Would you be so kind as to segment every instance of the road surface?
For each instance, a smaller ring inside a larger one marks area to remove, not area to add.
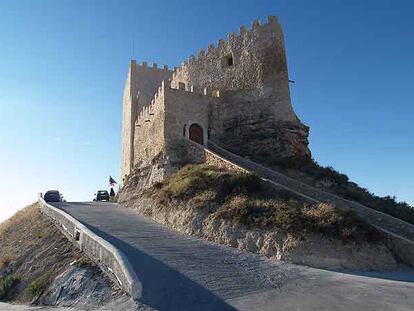
[[[93,231],[119,248],[129,259],[143,286],[143,303],[157,310],[316,310],[414,310],[414,283],[327,271],[275,261],[228,247],[207,242],[197,238],[184,235],[144,217],[133,210],[121,208],[116,204],[99,202],[72,203],[62,202],[53,205],[64,210],[83,223]],[[407,276],[414,275],[412,270],[407,272]]]

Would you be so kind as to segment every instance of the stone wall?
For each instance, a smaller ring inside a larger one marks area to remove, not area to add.
[[[134,157],[134,165],[145,166],[151,164],[154,158],[158,158],[164,152],[165,144],[165,86],[164,82],[162,82],[153,99],[148,106],[144,106],[138,116],[135,124]]]
[[[256,20],[250,30],[241,26],[239,35],[230,32],[227,41],[219,40],[217,47],[210,45],[207,52],[201,49],[197,57],[192,57],[173,73],[172,86],[176,87],[179,82],[220,91],[235,90],[255,91],[250,94],[253,100],[257,101],[262,112],[271,114],[282,120],[296,121],[296,117],[291,106],[286,58],[282,28],[275,17],[269,17],[269,23],[262,25]],[[230,67],[226,62],[229,57],[234,61]]]
[[[165,126],[166,143],[178,137],[189,137],[189,129],[192,124],[197,124],[202,127],[204,136],[204,142],[206,143],[208,139],[209,125],[209,116],[213,106],[220,104],[220,97],[214,97],[209,94],[204,94],[204,90],[200,89],[186,90],[170,88],[166,89],[165,102],[166,100]]]
[[[137,112],[137,108],[136,97],[134,97],[132,93],[133,91],[131,85],[133,85],[135,61],[131,61],[128,72],[127,78],[124,89],[123,100],[122,124],[121,151],[121,177],[122,179],[129,174],[133,165],[133,157],[134,135],[134,124]]]
[[[158,68],[158,65],[154,63],[151,67],[146,64],[148,63],[144,62],[140,65],[136,65],[134,75],[134,83],[133,87],[134,91],[134,95],[138,97],[137,108],[137,112],[141,111],[143,107],[148,106],[154,97],[158,90],[163,80],[168,80],[172,75],[172,71],[168,69],[168,66],[163,66],[162,68]]]
[[[166,66],[159,68],[155,63],[150,68],[145,61],[141,65],[137,65],[135,60],[131,60],[124,90],[123,103],[122,131],[121,172],[122,179],[129,174],[136,160],[134,159],[135,125],[138,115],[145,107],[150,105],[151,101],[164,79],[168,79],[172,75],[172,71]]]

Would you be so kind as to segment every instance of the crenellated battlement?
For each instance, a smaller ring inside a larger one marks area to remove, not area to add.
[[[201,96],[212,97],[220,97],[220,92],[217,90],[211,90],[210,88],[206,87],[200,87],[180,82],[178,86],[173,86],[169,80],[170,89],[172,90],[181,92],[185,94],[192,94]]]
[[[143,123],[147,122],[151,122],[157,112],[161,110],[161,106],[163,103],[161,99],[164,94],[165,90],[171,90],[175,92],[180,92],[183,94],[191,94],[205,97],[218,98],[221,96],[219,90],[212,90],[206,87],[200,88],[196,86],[182,83],[177,87],[172,86],[170,80],[163,80],[154,97],[148,105],[145,105],[139,113],[135,125],[138,127],[142,126]]]
[[[150,65],[149,67],[148,62],[144,61],[142,61],[141,64],[137,64],[136,66],[141,69],[155,70],[162,71],[173,71],[169,69],[168,65],[162,65],[162,67],[159,67],[157,63],[152,63],[151,67]]]
[[[279,22],[277,17],[273,16],[268,16],[267,22],[262,24],[257,18],[252,23],[251,27],[249,28],[245,26],[240,26],[239,33],[231,32],[227,34],[227,40],[221,39],[218,40],[216,45],[214,44],[209,44],[206,50],[204,49],[199,49],[197,55],[190,55],[186,60],[182,61],[181,66],[177,67],[174,67],[173,74],[174,79],[181,71],[185,70],[186,66],[190,64],[190,65],[203,60],[213,54],[217,53],[218,49],[220,51],[224,49],[226,45],[234,41],[243,39],[253,35],[257,35],[258,32],[266,30],[266,32],[269,28],[273,28],[277,31],[281,31],[281,26]]]
[[[138,113],[138,116],[136,121],[135,124],[136,127],[141,127],[144,123],[149,122],[151,122],[157,112],[162,110],[162,103],[163,105],[162,99],[163,93],[164,95],[165,85],[168,83],[164,80],[158,88],[157,92],[155,93],[154,97],[148,105],[143,106],[142,110]]]

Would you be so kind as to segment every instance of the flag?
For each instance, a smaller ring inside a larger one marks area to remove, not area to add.
[[[111,187],[112,185],[112,187],[116,184],[118,183],[110,176],[109,179],[109,183]]]

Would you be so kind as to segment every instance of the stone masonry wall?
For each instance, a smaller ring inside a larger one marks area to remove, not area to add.
[[[212,110],[212,106],[219,105],[220,101],[220,97],[214,97],[208,94],[204,95],[204,90],[196,89],[186,91],[181,89],[167,88],[165,95],[166,102],[165,127],[166,138],[167,142],[178,137],[189,137],[189,129],[192,124],[197,124],[203,128],[204,140],[206,143],[208,139],[209,119],[210,111]]]
[[[134,61],[131,61],[128,72],[127,78],[124,89],[123,100],[122,127],[121,159],[121,178],[123,178],[130,173],[133,163],[134,130],[134,124],[137,112],[137,104],[136,99],[133,95],[134,90],[131,86],[135,84],[134,80],[135,78],[135,69],[136,65]]]
[[[146,62],[144,62],[140,65],[136,65],[134,76],[135,76],[133,88],[134,90],[134,95],[138,97],[137,108],[138,113],[142,110],[144,106],[148,106],[154,97],[158,90],[163,80],[168,80],[172,75],[172,71],[168,69],[168,66],[164,66],[159,69],[157,64],[152,64],[152,67],[148,66]]]
[[[172,71],[166,66],[159,68],[155,63],[150,68],[145,61],[141,65],[137,65],[135,60],[131,60],[124,90],[123,103],[122,133],[121,160],[121,175],[122,179],[129,174],[135,162],[134,157],[135,125],[138,115],[144,107],[149,105],[162,81],[169,78],[172,74]]]
[[[217,47],[210,45],[207,52],[200,50],[197,58],[192,56],[179,68],[172,74],[172,86],[176,88],[179,82],[220,91],[235,90],[241,90],[250,91],[249,100],[257,103],[257,108],[263,113],[273,115],[281,120],[296,121],[297,119],[291,105],[288,81],[288,76],[282,28],[275,17],[269,17],[269,23],[262,25],[256,20],[250,30],[241,26],[239,35],[230,32],[227,41],[219,40]],[[234,61],[230,67],[226,62],[230,56]]]
[[[134,158],[134,165],[144,166],[151,164],[152,160],[159,157],[164,152],[165,142],[164,125],[165,127],[165,107],[164,103],[165,99],[165,91],[164,84],[162,82],[149,106],[144,106],[137,118],[135,125]]]

